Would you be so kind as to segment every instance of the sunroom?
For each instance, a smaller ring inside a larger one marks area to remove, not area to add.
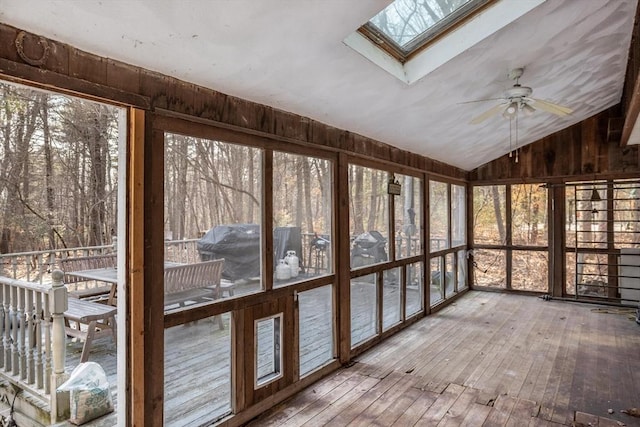
[[[384,0],[346,4],[340,1],[126,2],[6,1],[0,12],[0,124],[3,136],[0,151],[0,418],[20,425],[54,425],[70,419],[89,425],[356,425],[373,422],[378,425],[569,425],[580,422],[638,422],[631,409],[640,407],[640,320],[636,320],[640,294],[640,162],[636,124],[639,110],[637,1]],[[104,372],[110,404],[97,419],[78,418],[74,394],[57,388],[86,363]]]

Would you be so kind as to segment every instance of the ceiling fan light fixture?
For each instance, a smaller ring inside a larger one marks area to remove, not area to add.
[[[506,108],[503,113],[503,117],[510,119],[514,117],[516,113],[518,108],[517,103],[513,100]]]
[[[522,110],[524,111],[525,115],[530,116],[537,110],[527,103],[523,103]]]

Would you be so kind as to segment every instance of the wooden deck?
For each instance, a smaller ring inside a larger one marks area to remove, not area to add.
[[[640,406],[640,328],[628,315],[617,313],[615,308],[544,300],[534,297],[473,291],[443,310],[418,322],[357,358],[356,363],[322,380],[253,422],[252,426],[349,425],[484,425],[570,425],[576,411],[622,421],[628,426],[640,425],[640,420],[620,413],[621,409]],[[211,319],[166,329],[165,426],[198,426],[229,413],[230,379],[230,352],[229,319],[226,315],[224,331]],[[302,330],[320,327],[327,332],[330,319],[327,290],[319,289],[301,298]],[[106,337],[95,341],[89,360],[99,362],[108,374],[116,402],[116,350],[111,340]],[[324,334],[318,341],[303,339],[301,351],[303,363],[315,366],[329,357],[330,334]],[[78,363],[83,343],[68,342],[68,370]],[[113,414],[86,425],[103,427],[117,425]],[[372,313],[365,304],[354,304],[365,319]],[[394,303],[384,314],[395,316]],[[302,365],[301,373],[313,369]],[[396,301],[390,293],[387,300]]]
[[[544,301],[535,297],[474,291],[467,294],[454,304],[404,330],[359,357],[353,366],[342,369],[318,382],[252,422],[251,426],[318,426],[323,425],[436,426],[545,426],[572,425],[574,418],[586,425],[615,426],[619,420],[628,426],[640,426],[640,419],[623,414],[620,410],[640,406],[640,328],[629,315],[614,308],[555,301]]]

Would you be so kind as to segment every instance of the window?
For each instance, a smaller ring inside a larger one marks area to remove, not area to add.
[[[261,319],[255,320],[255,329],[254,333],[255,339],[255,389],[279,378],[283,375],[282,366],[282,312],[280,314]]]
[[[328,285],[298,293],[299,337],[299,372],[302,377],[334,359],[334,328],[333,321],[334,317],[333,300],[333,285]]]
[[[350,236],[352,243],[350,259],[352,269],[388,261],[389,213],[389,196],[387,192],[387,187],[389,176],[388,172],[350,164],[349,171],[350,209]]]
[[[332,163],[328,160],[301,155],[278,152],[274,152],[273,161],[273,207],[274,245],[273,252],[275,266],[274,271],[274,287],[279,287],[317,276],[333,273],[333,263],[331,259],[332,225],[332,200],[333,194]]]
[[[416,50],[454,25],[470,16],[481,7],[489,1],[485,0],[429,0],[425,1],[413,0],[396,0],[372,18],[369,21],[361,31],[366,35],[377,36],[382,38],[393,47],[394,52],[403,59],[407,59]]]
[[[258,291],[262,289],[261,253],[262,153],[260,149],[222,141],[199,138],[172,133],[165,133],[165,261],[188,264],[224,258],[220,291],[213,297],[220,299]]]
[[[395,249],[396,259],[400,259],[421,254],[422,253],[421,230],[421,226],[423,214],[422,205],[422,180],[415,177],[403,175],[396,175],[396,179],[401,183],[401,194],[394,197],[395,213]]]
[[[449,184],[432,180],[429,182],[430,188],[429,198],[430,212],[430,231],[431,251],[434,252],[450,248],[449,241]]]
[[[377,323],[378,316],[377,301],[377,274],[371,274],[364,276],[352,279],[350,287],[351,291],[350,293],[351,329],[351,348],[355,347],[361,343],[375,336],[378,332]]]

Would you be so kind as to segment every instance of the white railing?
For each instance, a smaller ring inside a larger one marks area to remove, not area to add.
[[[50,285],[31,282],[0,276],[0,377],[39,398],[51,408],[51,421],[57,421],[68,417],[69,406],[68,396],[54,391],[66,379],[65,366],[66,349],[65,344],[65,330],[63,313],[67,310],[67,291],[62,281],[63,273],[57,269],[51,274],[53,281]]]

